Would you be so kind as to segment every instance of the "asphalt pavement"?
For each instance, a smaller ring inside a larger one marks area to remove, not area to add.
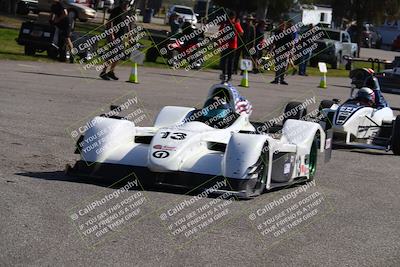
[[[139,84],[127,83],[130,68],[118,68],[116,73],[121,79],[117,81],[100,81],[97,71],[82,71],[76,65],[55,63],[0,61],[0,201],[0,266],[18,265],[51,266],[57,265],[176,266],[224,265],[235,266],[253,265],[258,266],[400,266],[400,176],[399,159],[390,152],[351,150],[334,150],[330,164],[319,164],[312,192],[318,192],[320,202],[314,203],[318,208],[315,213],[302,213],[302,221],[279,233],[261,233],[259,229],[275,211],[284,211],[282,206],[260,215],[266,205],[289,195],[300,187],[288,188],[267,193],[251,200],[227,202],[229,213],[189,236],[173,235],[161,215],[194,196],[170,190],[141,191],[133,190],[124,193],[124,197],[136,197],[138,193],[146,196],[146,202],[142,207],[140,219],[125,220],[123,228],[111,229],[112,235],[99,236],[95,243],[87,240],[71,215],[76,207],[85,207],[91,197],[111,194],[117,190],[109,187],[113,182],[64,176],[64,164],[72,164],[79,158],[74,153],[74,143],[66,129],[77,122],[93,116],[121,96],[134,93],[148,116],[139,125],[151,125],[158,111],[165,105],[201,106],[211,85],[218,82],[218,71],[179,71],[139,67]],[[339,98],[343,100],[349,95],[349,78],[328,78],[328,89],[319,89],[319,77],[288,76],[289,86],[269,84],[273,76],[250,74],[250,88],[239,89],[253,104],[253,119],[261,121],[277,115],[288,101],[315,98],[316,105],[323,99]],[[391,105],[400,107],[400,95],[384,94]],[[308,193],[303,191],[297,198],[284,201],[288,206],[294,205]],[[215,197],[198,200],[196,205],[211,204]],[[241,78],[237,75],[232,83],[239,84]],[[259,216],[255,221],[250,217],[255,213]]]

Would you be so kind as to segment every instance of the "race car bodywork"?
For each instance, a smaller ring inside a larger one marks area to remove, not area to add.
[[[147,185],[161,184],[193,188],[204,187],[219,180],[227,180],[227,186],[218,189],[217,192],[233,192],[239,197],[247,198],[258,195],[265,190],[311,180],[315,174],[318,150],[324,151],[326,140],[325,132],[318,123],[288,119],[273,136],[262,131],[262,123],[250,122],[251,104],[245,102],[230,85],[220,84],[211,88],[210,97],[220,90],[227,94],[232,110],[232,121],[219,128],[203,120],[204,109],[198,110],[188,107],[166,106],[159,113],[152,127],[137,127],[133,122],[117,118],[95,117],[78,144],[81,158],[73,167],[67,167],[67,173],[71,175],[104,176],[135,172],[142,184]],[[95,146],[89,142],[102,133]]]
[[[373,75],[373,73],[363,69],[352,71],[353,85],[350,95],[350,99],[341,105],[338,105],[337,101],[323,100],[320,107],[321,111],[324,115],[325,120],[323,125],[327,128],[332,128],[333,132],[333,141],[335,145],[348,146],[359,148],[377,149],[386,151],[393,150],[394,154],[400,155],[400,116],[395,117],[392,108],[388,107],[387,103],[380,94],[380,89],[378,80]],[[355,92],[366,85],[365,80],[369,81],[369,87],[374,90],[378,95],[377,100],[382,102],[374,106],[366,105],[358,101],[355,97]],[[355,76],[363,81],[353,79]]]

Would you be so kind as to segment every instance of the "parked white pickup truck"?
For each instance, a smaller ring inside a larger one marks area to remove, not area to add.
[[[318,65],[318,62],[325,62],[330,64],[333,69],[339,68],[341,63],[344,63],[343,56],[358,57],[358,45],[355,43],[351,43],[351,39],[349,34],[345,31],[322,28],[321,33],[322,37],[317,41],[318,46],[313,52],[310,61],[310,65],[314,67]]]

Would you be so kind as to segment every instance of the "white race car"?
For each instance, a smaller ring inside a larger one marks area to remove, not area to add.
[[[333,132],[333,141],[334,145],[358,148],[376,149],[389,151],[392,150],[395,155],[400,155],[400,116],[394,116],[393,110],[400,110],[397,108],[390,108],[381,93],[378,80],[371,69],[357,69],[350,72],[350,77],[352,80],[352,86],[349,100],[340,105],[338,99],[332,100],[325,100],[321,102],[320,109],[325,118],[321,125],[326,129],[332,128]]]
[[[251,104],[239,94],[237,90],[228,84],[218,84],[211,88],[206,102],[202,110],[188,107],[166,106],[159,113],[152,127],[138,127],[132,122],[121,118],[98,116],[89,123],[89,127],[77,143],[81,158],[73,167],[67,166],[67,174],[72,175],[79,175],[95,177],[123,176],[134,172],[143,186],[158,184],[194,188],[206,188],[210,183],[225,180],[227,186],[216,189],[216,193],[230,192],[241,198],[248,198],[258,195],[266,190],[312,180],[316,171],[318,151],[324,152],[326,144],[330,143],[322,127],[317,123],[292,119],[287,119],[280,128],[275,126],[274,134],[271,134],[271,127],[267,127],[262,123],[250,122]],[[97,149],[88,149],[93,146]]]

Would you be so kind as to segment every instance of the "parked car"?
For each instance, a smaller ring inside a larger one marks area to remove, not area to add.
[[[170,7],[166,14],[165,20],[165,24],[169,24],[169,19],[172,14],[175,13],[184,21],[189,21],[193,24],[196,24],[197,22],[197,18],[198,14],[195,13],[192,8],[185,6],[178,5],[174,5]]]
[[[85,22],[91,19],[95,18],[96,14],[95,10],[83,4],[77,3],[78,0],[60,0],[63,5],[68,11],[69,15],[73,20],[78,19],[83,22]],[[39,12],[50,12],[51,7],[53,0],[39,0],[39,4],[38,9]]]
[[[382,44],[382,37],[372,24],[366,24],[363,26],[362,37],[362,44],[364,47],[371,48],[380,48]],[[356,32],[357,32],[357,26],[355,25],[351,25],[347,30],[347,31],[350,35],[353,43],[358,43]]]
[[[22,23],[18,37],[16,40],[18,44],[24,46],[24,55],[34,56],[36,53],[47,52],[48,57],[62,61],[66,61],[68,57],[66,48],[65,39],[59,37],[55,26],[48,23],[43,21],[27,21]],[[88,41],[93,35],[83,34],[74,31],[71,35],[71,41],[77,46]],[[77,57],[80,58],[90,59],[93,51],[97,50],[97,43],[84,49],[80,49]]]
[[[104,3],[104,7],[109,8],[107,9],[112,9],[114,6],[114,2],[116,1],[112,0],[105,0]]]
[[[391,49],[393,51],[400,51],[400,36],[399,34],[395,40],[393,40],[393,41]]]
[[[38,13],[38,0],[20,0],[17,4],[17,8],[16,13],[22,15],[27,15],[29,12]]]
[[[325,28],[320,29],[323,33],[323,34],[321,39],[316,41],[317,47],[313,52],[313,54],[310,60],[310,65],[314,67],[318,66],[318,62],[325,62],[331,64],[333,69],[337,69],[343,61],[343,56],[347,55],[351,57],[356,57],[358,52],[358,46],[356,43],[352,43],[349,33],[345,31],[340,30],[336,30]]]
[[[96,12],[95,10],[85,5],[76,3],[76,1],[74,0],[63,0],[63,3],[65,7],[68,11],[69,15],[72,19],[79,19],[79,21],[84,22],[85,22],[91,19],[95,18]]]
[[[109,10],[111,10],[114,6],[114,4],[119,4],[114,2],[117,2],[113,0],[99,0],[96,7],[97,11],[99,9],[105,9],[105,8]]]

